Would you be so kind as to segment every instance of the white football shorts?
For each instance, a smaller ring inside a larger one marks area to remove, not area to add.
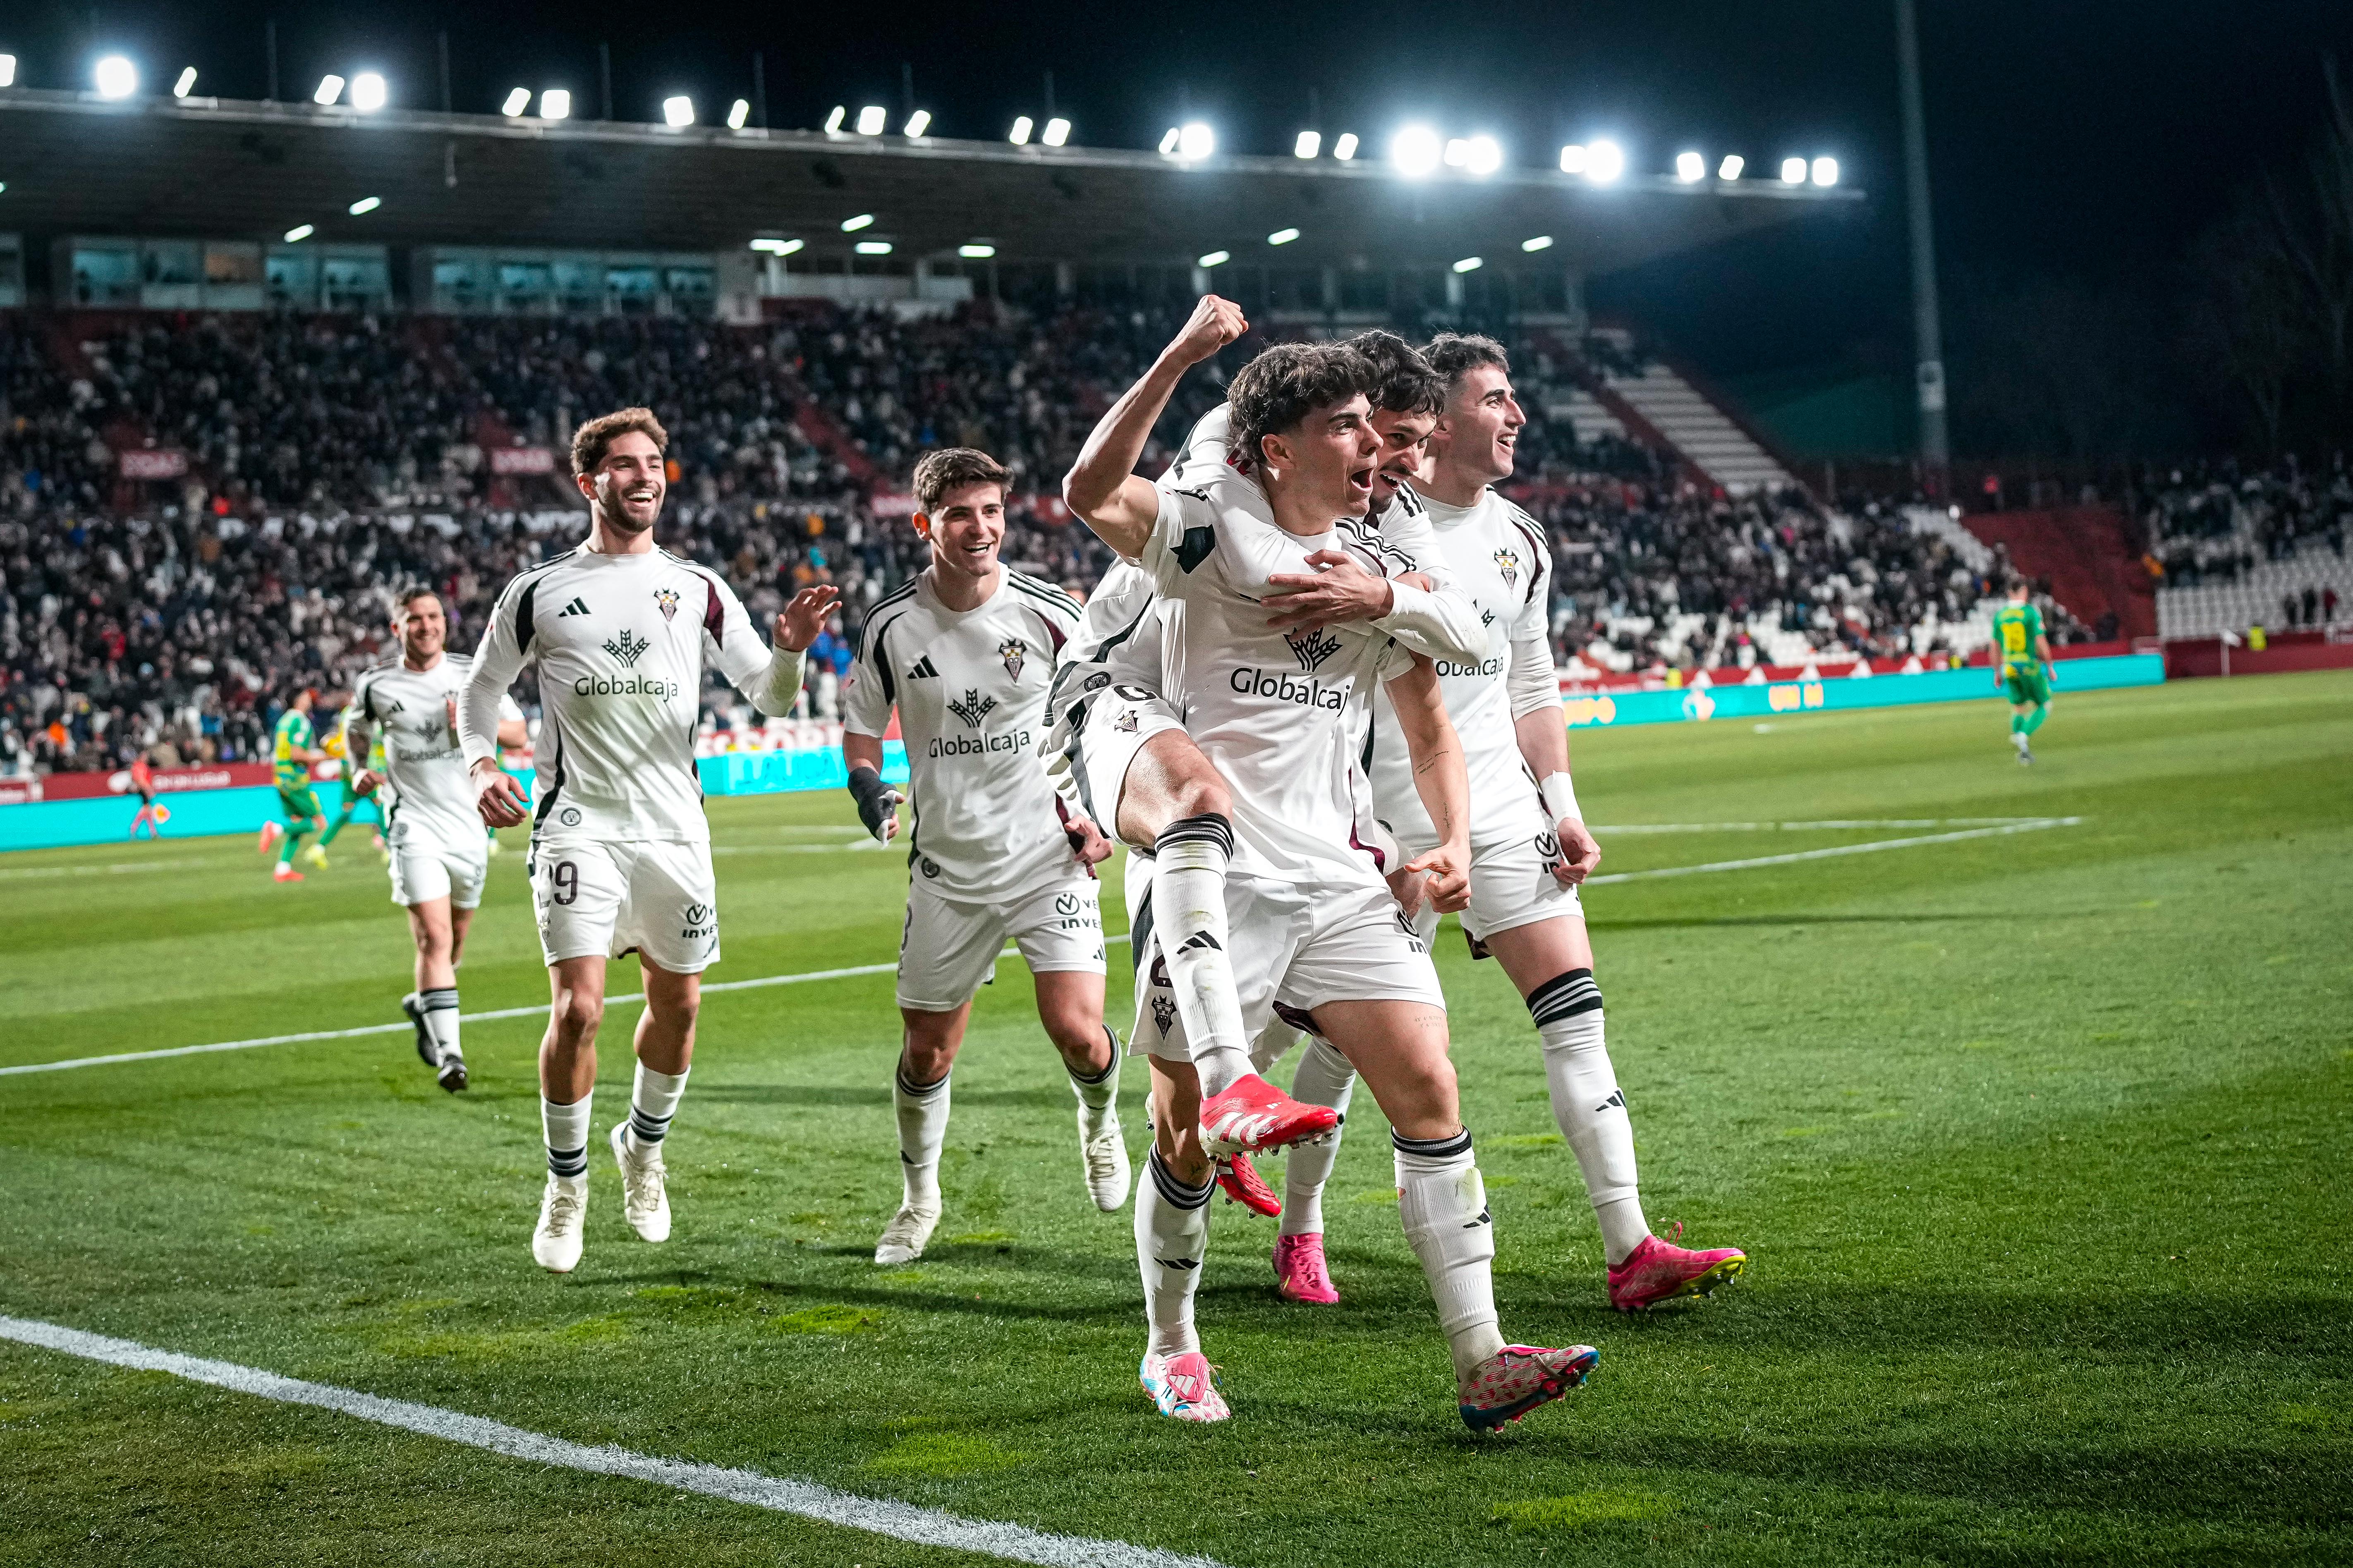
[[[488,870],[487,841],[478,836],[470,847],[454,847],[421,836],[391,846],[390,875],[392,901],[406,908],[446,896],[455,910],[472,910],[479,907]]]
[[[999,903],[950,899],[921,877],[912,879],[898,966],[897,1000],[901,1007],[920,1012],[951,1012],[969,1002],[982,984],[993,980],[995,964],[1009,937],[1033,973],[1074,972],[1103,974],[1106,971],[1104,938],[1099,901],[1100,883],[1078,869],[1068,878]]]
[[[1561,884],[1550,869],[1561,855],[1557,837],[1549,829],[1492,842],[1473,850],[1470,872],[1471,901],[1459,919],[1474,957],[1485,957],[1483,943],[1492,934],[1556,918],[1584,919],[1577,889]],[[1417,929],[1426,945],[1433,941],[1440,916],[1425,901],[1416,920]],[[1405,852],[1409,860],[1426,851],[1417,848]]]
[[[1117,812],[1128,769],[1145,744],[1164,731],[1184,729],[1181,718],[1166,700],[1145,688],[1124,684],[1110,686],[1088,696],[1084,721],[1076,728],[1070,742],[1069,770],[1079,790],[1082,805],[1106,837],[1117,840]]]
[[[534,844],[530,869],[534,906],[546,963],[587,956],[618,957],[638,951],[661,969],[676,973],[699,973],[721,958],[713,870],[708,843],[653,840],[576,841]]]
[[[1331,1001],[1417,1001],[1443,1009],[1445,1002],[1425,938],[1414,929],[1385,886],[1279,884],[1231,875],[1227,881],[1229,950],[1243,1025],[1260,1071],[1271,1067],[1297,1037],[1292,1030],[1268,1027],[1280,1012],[1297,1021]],[[1130,1053],[1191,1060],[1155,930],[1135,946],[1137,1014]]]

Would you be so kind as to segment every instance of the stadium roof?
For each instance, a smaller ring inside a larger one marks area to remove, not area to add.
[[[269,238],[311,223],[320,242],[725,250],[761,236],[804,239],[811,258],[848,254],[854,239],[892,241],[900,258],[951,254],[964,243],[991,243],[1000,259],[1104,265],[1184,263],[1212,250],[1292,266],[1437,268],[1465,258],[1596,274],[1862,200],[1855,188],[1783,185],[1768,176],[1728,184],[1630,175],[1607,187],[1548,170],[1404,179],[1384,163],[1218,155],[1189,165],[1152,153],[843,133],[379,110],[195,98],[108,100],[85,92],[0,89],[0,228],[163,237]],[[840,224],[871,212],[874,223],[853,237]],[[1540,257],[1523,257],[1524,241],[1551,236]],[[1277,250],[1266,237],[1289,227],[1300,236]],[[367,196],[382,205],[361,217],[347,209]]]

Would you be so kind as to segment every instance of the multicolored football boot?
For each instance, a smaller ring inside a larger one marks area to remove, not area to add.
[[[1472,1431],[1485,1434],[1519,1420],[1535,1408],[1559,1398],[1586,1381],[1599,1363],[1599,1352],[1591,1346],[1572,1346],[1558,1350],[1509,1344],[1458,1384],[1460,1415]]]
[[[1228,1420],[1231,1412],[1216,1386],[1214,1371],[1202,1353],[1197,1351],[1169,1358],[1146,1352],[1138,1371],[1142,1386],[1163,1415],[1182,1421],[1206,1423]]]
[[[1254,1073],[1242,1076],[1223,1093],[1203,1102],[1199,1118],[1205,1149],[1215,1157],[1229,1157],[1237,1153],[1267,1152],[1329,1134],[1339,1123],[1340,1113],[1330,1108],[1305,1104],[1292,1099]]]
[[[1653,1235],[1646,1237],[1626,1259],[1608,1269],[1608,1289],[1611,1306],[1621,1311],[1647,1310],[1663,1301],[1689,1296],[1704,1296],[1738,1278],[1746,1264],[1746,1254],[1736,1248],[1693,1250],[1675,1246]],[[1680,1237],[1680,1223],[1673,1233]]]
[[[1247,1155],[1238,1153],[1229,1158],[1219,1158],[1214,1161],[1216,1182],[1229,1202],[1238,1203],[1258,1215],[1270,1217],[1279,1216],[1282,1211],[1281,1202],[1271,1188],[1257,1172]]]
[[[1336,1304],[1340,1297],[1329,1275],[1320,1233],[1278,1236],[1271,1260],[1278,1278],[1278,1293],[1285,1300],[1303,1304]]]

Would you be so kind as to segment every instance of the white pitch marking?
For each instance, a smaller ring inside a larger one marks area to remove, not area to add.
[[[1967,817],[1957,818],[1892,819],[1839,819],[1789,822],[1753,822],[1594,826],[1588,830],[1598,835],[1680,834],[1721,832],[1804,831],[2007,826],[2046,821],[2039,817]]]
[[[1581,886],[1588,887],[1636,880],[1729,871],[2023,833],[2081,824],[2084,819],[2079,816],[2019,820],[2003,825],[1947,833],[1839,846],[1777,855],[1689,866],[1663,868],[1588,878]]]
[[[0,1316],[0,1338],[88,1360],[129,1368],[163,1372],[183,1379],[284,1404],[310,1406],[541,1465],[634,1479],[890,1538],[1052,1568],[1224,1568],[1214,1560],[1120,1542],[1046,1532],[1009,1522],[973,1519],[903,1502],[842,1492],[811,1481],[656,1457],[608,1446],[589,1447],[459,1412],[291,1378],[231,1363],[189,1356],[49,1323]]]

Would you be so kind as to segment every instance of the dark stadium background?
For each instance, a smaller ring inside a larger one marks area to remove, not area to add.
[[[208,93],[258,99],[267,92],[264,21],[277,20],[281,96],[303,98],[322,72],[370,63],[388,74],[396,105],[439,108],[436,33],[449,33],[453,107],[489,113],[512,85],[570,86],[580,114],[596,112],[599,41],[611,45],[616,117],[651,121],[670,91],[717,107],[752,92],[751,56],[763,53],[770,123],[814,128],[835,103],[900,105],[905,68],[942,135],[987,137],[1041,105],[1046,71],[1080,143],[1146,148],[1182,114],[1213,122],[1225,150],[1281,153],[1318,101],[1326,135],[1356,128],[1372,151],[1409,117],[1499,134],[1515,163],[1547,165],[1562,142],[1610,132],[1643,168],[1661,168],[1681,146],[1746,150],[1753,168],[1788,151],[1830,152],[1873,198],[1868,212],[1820,219],[1740,242],[1736,261],[1703,250],[1596,283],[1590,303],[1662,333],[1718,376],[1829,366],[1907,375],[1910,359],[1892,13],[1881,0],[1783,5],[1608,3],[1274,7],[1219,1],[1177,6],[763,6],[688,0],[653,9],[598,3],[298,6],[251,3],[82,5],[31,0],[4,24],[29,86],[78,86],[91,57],[119,47],[166,76],[194,62]],[[2057,352],[2124,389],[2088,414],[2102,447],[2153,453],[2232,445],[2246,433],[2233,401],[2179,346],[2200,281],[2190,257],[2199,238],[2271,177],[2292,184],[2327,113],[2323,58],[2353,56],[2353,6],[2306,0],[2224,8],[2180,1],[2073,5],[1987,0],[1921,6],[1924,68],[1959,452],[2068,451],[2088,417],[2083,407],[2036,407],[2037,355]]]

